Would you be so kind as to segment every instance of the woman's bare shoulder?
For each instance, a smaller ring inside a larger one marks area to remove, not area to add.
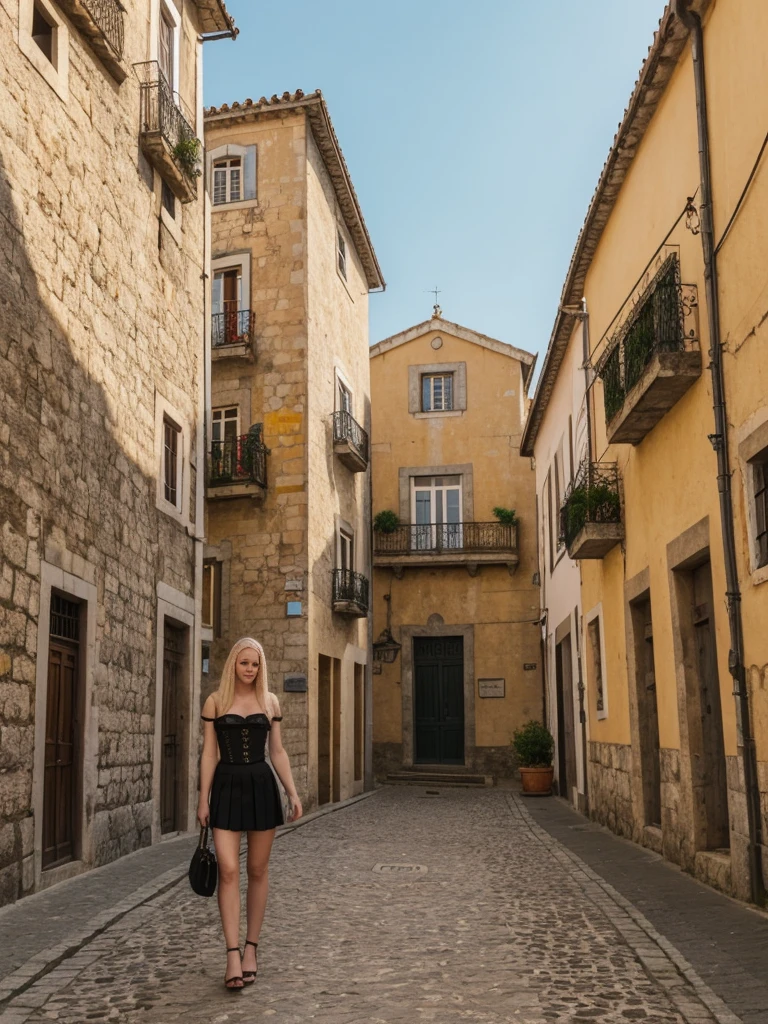
[[[213,694],[210,694],[204,703],[202,710],[202,717],[206,718],[213,719],[217,716],[217,711],[215,698]]]

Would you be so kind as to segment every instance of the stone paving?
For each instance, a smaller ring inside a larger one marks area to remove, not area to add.
[[[1,1023],[116,1021],[126,1024],[227,1024],[240,1021],[315,1022],[322,1024],[383,1024],[420,1021],[542,1024],[591,1021],[600,1024],[737,1024],[737,1020],[668,943],[660,943],[631,905],[602,885],[599,877],[538,826],[520,796],[499,790],[440,790],[436,797],[423,788],[387,788],[366,800],[300,827],[280,838],[273,854],[270,903],[260,945],[260,974],[254,987],[233,995],[223,989],[224,953],[215,902],[199,899],[182,883],[131,911],[4,1007]]]

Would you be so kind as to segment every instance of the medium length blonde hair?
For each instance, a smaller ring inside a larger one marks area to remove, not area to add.
[[[249,637],[245,637],[238,640],[233,646],[224,665],[218,689],[214,695],[218,715],[224,715],[231,708],[235,694],[235,668],[238,657],[245,649],[254,649],[259,653],[260,663],[255,682],[255,691],[258,702],[269,717],[271,713],[271,695],[268,688],[268,679],[266,659],[263,648],[259,642]]]

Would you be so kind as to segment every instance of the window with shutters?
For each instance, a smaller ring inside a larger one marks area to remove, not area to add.
[[[208,155],[208,165],[212,204],[216,206],[256,200],[256,184],[257,148],[253,146],[244,147],[232,144],[213,149]]]
[[[171,504],[179,507],[180,478],[180,445],[181,429],[166,417],[164,421],[164,474],[163,478],[165,499]]]
[[[586,624],[589,674],[595,697],[596,718],[601,719],[606,718],[608,714],[605,669],[605,662],[604,641],[602,625],[602,608],[600,604],[586,616]]]
[[[174,71],[175,67],[175,25],[168,8],[161,3],[159,22],[158,47],[158,61],[159,67],[167,82],[173,90],[177,88]]]

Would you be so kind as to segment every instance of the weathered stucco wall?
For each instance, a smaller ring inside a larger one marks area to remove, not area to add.
[[[541,678],[538,589],[531,580],[537,567],[535,502],[535,480],[530,461],[518,457],[525,392],[521,363],[512,355],[502,354],[456,336],[433,320],[420,336],[375,355],[371,359],[373,471],[373,512],[396,510],[403,522],[411,522],[407,487],[400,469],[420,467],[426,476],[434,466],[460,466],[465,485],[463,517],[466,521],[493,522],[492,508],[498,505],[516,509],[518,517],[519,566],[513,576],[505,565],[481,565],[472,577],[464,567],[405,567],[401,578],[395,578],[390,568],[374,568],[374,637],[386,626],[385,594],[391,593],[392,633],[404,645],[412,644],[412,635],[450,635],[451,626],[466,630],[464,648],[471,684],[465,682],[465,717],[474,715],[474,728],[465,749],[466,765],[498,775],[511,772],[510,740],[515,727],[542,714]],[[404,733],[412,729],[412,723],[403,719],[411,698],[403,699],[403,687],[413,687],[408,654],[401,653],[393,664],[381,664],[381,673],[374,676],[374,751],[378,775],[403,765]],[[409,411],[409,367],[436,364],[466,363],[466,410],[432,416]],[[477,678],[505,678],[504,698],[482,698],[478,695]]]

